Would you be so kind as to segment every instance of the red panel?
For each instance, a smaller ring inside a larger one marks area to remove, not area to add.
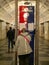
[[[19,23],[24,23],[25,21],[23,16],[25,12],[23,11],[25,7],[26,8],[28,6],[19,6]]]

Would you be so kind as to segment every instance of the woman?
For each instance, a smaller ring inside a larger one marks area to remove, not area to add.
[[[17,52],[17,54],[19,58],[19,65],[29,65],[29,58],[30,54],[32,51],[32,50],[29,44],[31,39],[30,34],[29,36],[28,31],[27,33],[25,27],[24,29],[23,27],[22,32],[17,38],[17,40],[15,46],[15,55]],[[28,39],[28,40],[27,41],[27,39]]]

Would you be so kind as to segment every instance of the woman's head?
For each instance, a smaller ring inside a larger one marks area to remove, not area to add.
[[[26,32],[26,28],[24,28],[23,27],[22,32]]]

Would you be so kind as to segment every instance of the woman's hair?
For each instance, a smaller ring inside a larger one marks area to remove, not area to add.
[[[23,27],[22,32],[26,32],[26,28],[24,28]]]

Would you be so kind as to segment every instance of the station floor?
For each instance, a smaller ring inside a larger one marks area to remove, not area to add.
[[[39,65],[49,65],[49,41],[42,38],[39,38]]]
[[[3,39],[5,40],[1,40],[0,43],[0,65],[14,65],[14,61],[13,58],[14,60],[14,55],[15,55],[14,51],[9,53],[8,52],[8,45],[7,40]]]
[[[15,52],[14,54],[14,52],[12,53],[13,52],[9,53],[7,51],[8,49],[7,40],[0,40],[0,65],[14,65],[14,61],[13,60]],[[49,65],[49,41],[46,40],[42,38],[39,38],[39,65]]]

